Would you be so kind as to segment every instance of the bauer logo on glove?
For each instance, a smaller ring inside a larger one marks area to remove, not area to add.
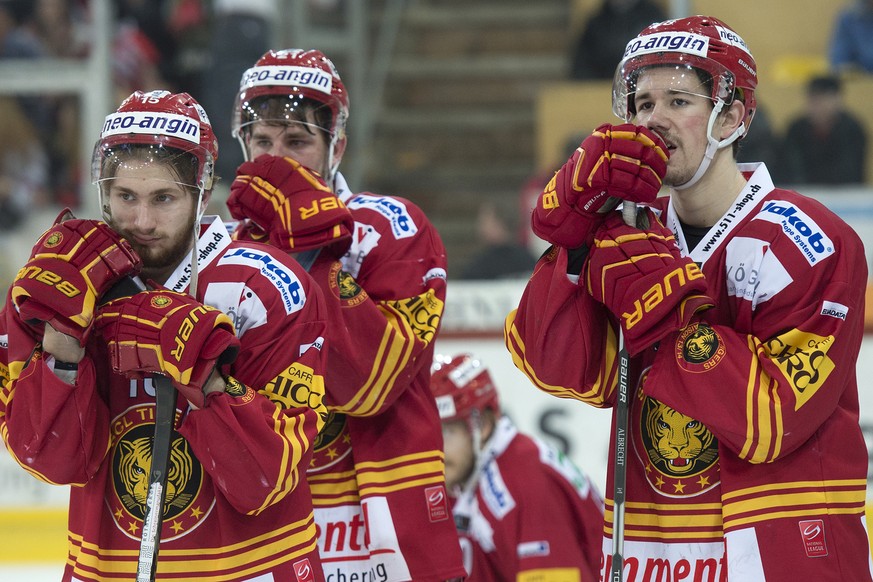
[[[318,174],[301,165],[292,158],[272,156],[264,154],[253,161],[243,163],[238,169],[227,204],[231,215],[238,220],[248,219],[268,234],[270,243],[288,252],[300,252],[328,246],[339,255],[345,252],[350,244],[354,223],[351,214],[344,204],[327,186]],[[250,233],[251,228],[244,223],[237,235]]]
[[[31,258],[17,274],[11,289],[11,298],[22,320],[32,324],[48,322],[58,331],[74,337],[83,345],[89,335],[94,316],[95,307],[100,297],[120,280],[141,270],[142,262],[127,241],[102,221],[77,219],[66,209],[58,217],[54,225],[44,233],[33,248]]]
[[[157,289],[109,302],[99,310],[96,324],[108,344],[113,370],[129,377],[139,377],[154,373],[166,375],[186,398],[197,407],[202,407],[204,400],[202,388],[214,368],[232,363],[239,349],[239,342],[234,333],[233,323],[226,314],[187,295],[164,289]]]
[[[696,314],[713,306],[715,302],[706,294],[707,284],[704,275],[696,264],[688,257],[682,257],[672,232],[661,224],[657,217],[649,209],[640,208],[649,214],[650,230],[643,231],[626,225],[619,213],[610,213],[596,233],[593,248],[588,256],[584,270],[587,288],[592,297],[617,317],[624,332],[627,347],[630,355],[636,355],[674,331],[684,328]]]
[[[555,245],[571,249],[591,244],[594,232],[602,221],[605,211],[613,209],[621,200],[639,203],[651,203],[658,195],[666,171],[668,149],[660,137],[645,127],[628,124],[615,125],[603,124],[584,140],[571,157],[547,184],[532,215],[532,229],[537,236]]]

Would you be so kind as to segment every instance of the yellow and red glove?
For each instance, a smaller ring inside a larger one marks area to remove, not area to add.
[[[288,252],[299,252],[327,246],[341,256],[348,248],[354,226],[353,218],[345,205],[326,185],[318,174],[301,165],[292,158],[272,156],[264,154],[253,161],[243,163],[238,169],[227,204],[231,215],[238,220],[248,219],[267,234],[270,243]]]
[[[219,310],[201,303],[188,295],[158,288],[106,303],[98,312],[96,325],[108,344],[112,369],[132,379],[155,373],[168,376],[179,391],[195,406],[202,407],[204,402],[203,386],[213,369],[234,362],[240,346],[231,319]]]
[[[57,217],[55,224],[43,234],[34,246],[29,260],[16,276],[11,289],[11,298],[22,320],[29,323],[48,322],[59,331],[77,338],[83,346],[91,330],[98,299],[115,284],[125,277],[139,273],[143,262],[125,239],[100,220],[74,219],[67,208]]]
[[[640,208],[649,214],[650,230],[642,231],[626,225],[617,211],[608,213],[603,224],[595,233],[594,246],[587,259],[583,272],[589,293],[619,319],[629,353],[636,355],[662,339],[671,332],[687,326],[694,315],[713,306],[715,302],[706,294],[707,284],[701,269],[689,258],[681,256],[672,232],[661,224],[651,211]]]
[[[549,243],[572,249],[591,244],[594,232],[603,219],[602,211],[610,198],[640,203],[650,203],[658,196],[666,169],[668,150],[661,138],[647,128],[630,124],[613,125],[603,124],[584,140],[571,157],[549,182],[540,196],[532,215],[532,229],[535,234]]]

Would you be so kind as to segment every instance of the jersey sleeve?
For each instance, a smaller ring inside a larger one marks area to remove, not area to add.
[[[540,390],[558,397],[576,399],[597,407],[611,406],[616,388],[617,338],[603,308],[585,290],[567,276],[568,251],[553,246],[538,262],[520,300],[518,308],[508,315],[505,322],[504,339],[514,363]]]
[[[324,380],[327,344],[324,300],[321,291],[297,264],[274,253],[269,272],[259,271],[245,279],[245,284],[234,282],[234,274],[222,274],[223,281],[211,281],[206,288],[206,302],[228,310],[235,315],[241,350],[230,371],[225,393],[210,394],[203,409],[190,411],[178,431],[190,442],[195,453],[222,493],[240,512],[255,515],[288,496],[304,477],[312,455],[312,444],[326,417],[324,401]],[[227,283],[235,289],[228,293]],[[296,303],[288,299],[296,295]]]
[[[829,237],[825,246],[834,252],[812,265],[801,252],[799,244],[779,232],[760,259],[759,280],[749,299],[705,313],[702,321],[663,340],[644,388],[648,395],[705,424],[721,442],[745,461],[762,464],[783,458],[805,443],[830,417],[844,417],[848,424],[857,424],[857,416],[856,361],[862,340],[867,269],[861,242],[845,224],[815,216]],[[753,260],[732,263],[753,267]],[[723,324],[729,310],[733,325]],[[771,295],[764,301],[761,289]]]
[[[65,383],[48,367],[41,346],[41,335],[19,319],[12,302],[8,301],[0,316],[0,335],[2,339],[0,371],[0,433],[12,457],[26,470],[39,479],[48,483],[84,485],[96,474],[109,450],[109,411],[105,401],[98,393],[93,355],[90,349],[80,363],[74,385]]]
[[[331,341],[328,401],[332,410],[354,416],[373,416],[391,406],[424,366],[430,366],[434,342],[442,317],[446,291],[446,259],[444,247],[436,231],[418,208],[407,202],[404,207],[416,231],[409,236],[399,236],[384,217],[373,211],[361,218],[360,207],[356,218],[357,238],[379,233],[378,244],[367,250],[366,257],[355,259],[355,252],[362,252],[360,246],[353,246],[350,259],[346,256],[347,271],[342,262],[316,264],[312,273],[324,290],[335,317],[331,326]],[[373,222],[364,225],[360,220]]]

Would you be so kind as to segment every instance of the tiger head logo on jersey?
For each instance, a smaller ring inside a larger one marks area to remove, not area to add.
[[[144,514],[147,497],[152,454],[151,439],[146,436],[132,440],[121,440],[117,449],[118,463],[118,478],[123,485],[125,492],[120,496],[129,510]],[[166,486],[166,504],[171,507],[190,500],[191,495],[184,493],[186,486],[192,475],[192,461],[187,449],[187,444],[180,436],[171,441],[170,463]]]
[[[638,455],[645,464],[647,478],[652,486],[661,493],[672,496],[686,496],[698,494],[709,489],[718,482],[718,441],[704,424],[652,398],[642,396],[639,418],[639,437],[635,443]]]
[[[113,438],[111,454],[113,468],[112,493],[107,499],[115,525],[131,538],[140,539],[147,498],[152,455],[154,424],[153,418],[154,406],[137,406],[128,410],[113,421]],[[168,540],[180,537],[198,525],[211,510],[215,499],[205,495],[204,479],[208,479],[201,465],[192,452],[186,440],[174,432],[172,436],[166,483],[162,538]]]

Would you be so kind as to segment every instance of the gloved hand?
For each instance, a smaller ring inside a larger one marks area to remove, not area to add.
[[[538,200],[532,216],[532,228],[535,234],[547,242],[570,249],[591,244],[594,232],[602,220],[604,211],[610,210],[621,200],[639,203],[650,203],[657,197],[666,169],[668,150],[661,138],[645,127],[628,124],[617,125],[603,124],[584,140],[580,146],[546,186]]]
[[[707,286],[705,277],[697,265],[689,257],[682,257],[671,231],[662,225],[651,211],[641,207],[640,211],[649,213],[650,230],[642,231],[626,225],[617,211],[609,213],[595,235],[594,246],[588,257],[583,271],[585,283],[590,294],[618,318],[624,334],[625,344],[631,355],[638,354],[672,332],[688,325],[694,315],[713,306],[715,302],[706,294]]]
[[[219,310],[201,303],[188,295],[174,292],[167,289],[154,289],[112,301],[101,307],[97,314],[96,325],[108,344],[112,369],[131,378],[138,378],[148,374],[156,373],[168,376],[179,391],[196,407],[202,407],[204,402],[203,385],[215,367],[232,363],[236,357],[240,344],[234,333],[234,327],[230,318]]]
[[[22,320],[29,323],[48,322],[57,330],[75,338],[84,346],[91,329],[96,305],[100,297],[122,278],[139,273],[143,263],[128,242],[106,224],[97,220],[75,219],[69,209],[65,209],[34,246],[29,260],[16,276],[11,289],[11,298]]]
[[[350,244],[354,223],[351,214],[344,204],[326,185],[318,174],[302,166],[292,158],[271,156],[265,154],[252,161],[243,163],[237,170],[237,176],[231,186],[231,193],[227,203],[231,215],[238,220],[249,219],[268,234],[270,243],[288,252],[299,252],[328,246],[339,255],[345,252]]]

